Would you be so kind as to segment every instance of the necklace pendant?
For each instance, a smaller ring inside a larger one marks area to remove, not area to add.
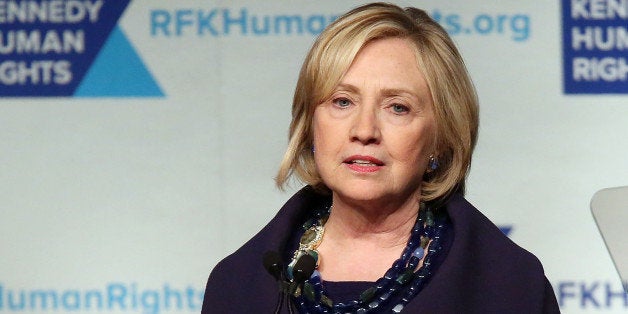
[[[324,232],[324,227],[320,225],[315,225],[306,230],[300,240],[300,245],[299,250],[314,249],[318,247],[322,241],[323,236]]]

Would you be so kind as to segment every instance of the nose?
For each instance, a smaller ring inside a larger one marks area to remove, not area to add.
[[[364,145],[375,144],[379,143],[381,139],[381,134],[377,114],[375,110],[376,106],[360,106],[360,108],[354,117],[353,124],[351,130],[351,140],[360,142]]]

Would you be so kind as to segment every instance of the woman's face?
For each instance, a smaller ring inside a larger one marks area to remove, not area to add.
[[[435,120],[433,114],[431,95],[424,77],[418,68],[414,49],[409,41],[397,38],[389,38],[371,42],[361,50],[329,99],[316,107],[313,120],[313,129],[316,166],[325,184],[334,192],[334,196],[354,201],[373,201],[389,204],[408,201],[410,197],[419,195],[423,176],[430,156],[434,151]]]

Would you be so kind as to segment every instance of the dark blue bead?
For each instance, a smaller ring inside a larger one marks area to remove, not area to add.
[[[388,292],[387,292],[381,295],[379,298],[381,301],[385,301],[386,300],[390,297],[391,293],[390,291]]]
[[[375,301],[374,301],[370,303],[368,304],[370,305],[368,305],[370,309],[374,309],[378,307],[379,306],[379,302],[377,300]]]
[[[404,308],[403,304],[398,304],[394,307],[393,307],[392,311],[395,313],[400,313],[403,309]]]
[[[392,268],[387,271],[384,277],[384,278],[389,279],[396,277],[402,267],[401,265],[397,265],[397,263],[394,264]]]
[[[409,300],[413,298],[414,297],[414,293],[410,292],[411,291],[406,291],[404,298]]]
[[[405,263],[404,262],[403,260],[399,259],[398,260],[397,259],[393,265],[392,269],[398,270],[403,268]]]
[[[321,276],[319,271],[315,269],[312,274],[309,280],[310,281],[314,283],[320,283],[321,279]]]

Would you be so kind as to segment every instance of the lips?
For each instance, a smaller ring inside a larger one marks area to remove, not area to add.
[[[379,170],[385,164],[380,160],[371,156],[354,155],[347,158],[342,162],[345,164],[351,169],[358,172],[373,172]]]

